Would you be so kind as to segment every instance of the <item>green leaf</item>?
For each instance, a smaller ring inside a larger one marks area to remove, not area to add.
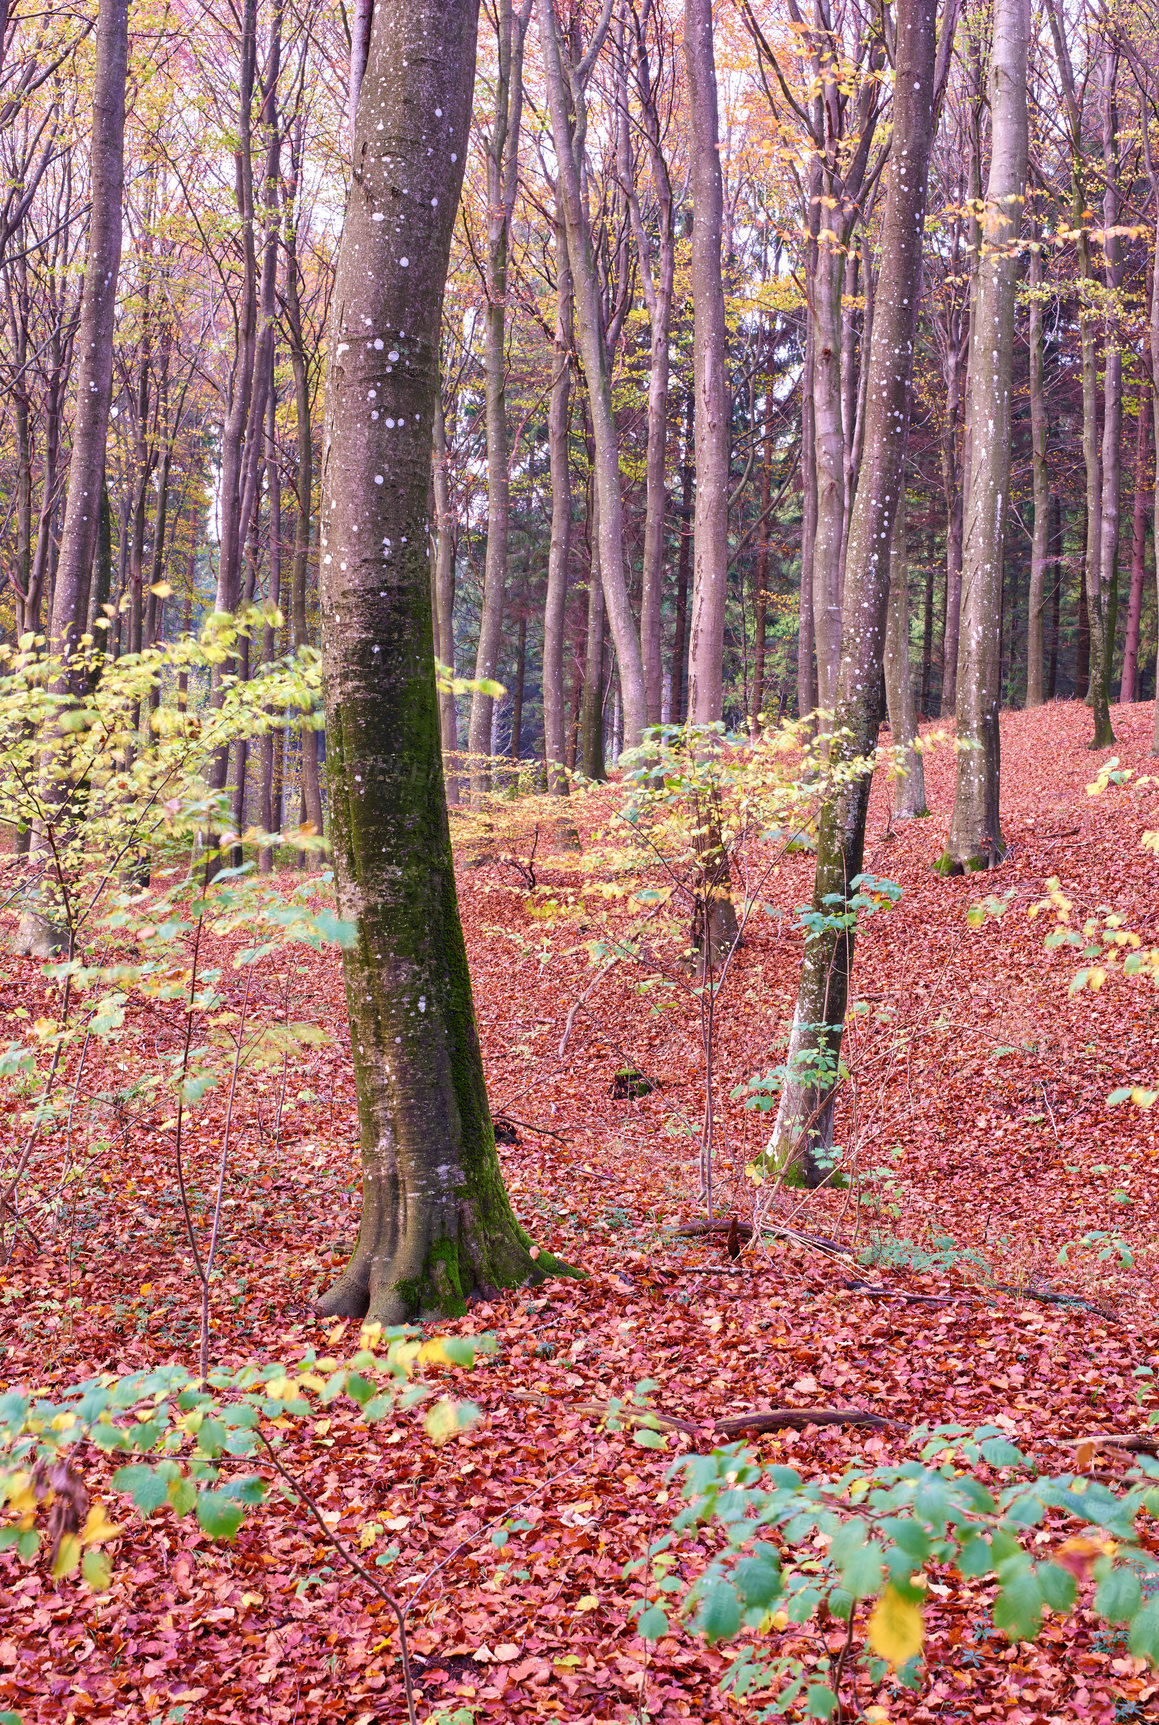
[[[1044,1597],[1037,1575],[1029,1568],[1004,1581],[994,1605],[993,1614],[995,1625],[1005,1633],[1010,1640],[1035,1639],[1041,1627]]]
[[[740,1560],[732,1571],[732,1578],[745,1605],[765,1609],[769,1608],[780,1595],[782,1588],[781,1567],[772,1548],[767,1548],[768,1554],[751,1555]]]
[[[1077,1592],[1075,1577],[1060,1565],[1047,1561],[1037,1567],[1038,1578],[1045,1602],[1054,1611],[1066,1614],[1073,1606]]]
[[[167,1502],[169,1480],[159,1469],[142,1463],[123,1466],[115,1472],[112,1479],[113,1488],[130,1496],[135,1508],[143,1515],[148,1516]]]
[[[1129,1633],[1129,1649],[1132,1655],[1148,1660],[1153,1667],[1159,1668],[1159,1596],[1152,1598],[1138,1613],[1131,1625]]]
[[[657,1605],[652,1605],[640,1615],[637,1625],[637,1629],[642,1638],[650,1642],[659,1641],[668,1631],[668,1619],[664,1611]]]
[[[211,1538],[221,1540],[233,1540],[244,1515],[243,1506],[220,1490],[211,1490],[200,1493],[197,1504],[197,1514],[200,1525]]]
[[[735,1635],[741,1623],[741,1613],[740,1602],[735,1588],[727,1581],[716,1579],[708,1585],[703,1595],[695,1626],[711,1645]]]
[[[171,1505],[178,1516],[185,1516],[195,1507],[198,1495],[197,1488],[193,1481],[187,1478],[180,1478],[170,1483],[168,1494]]]
[[[832,1689],[825,1685],[814,1683],[809,1686],[806,1697],[806,1707],[808,1717],[826,1719],[832,1716],[838,1705],[838,1698]]]
[[[980,1446],[981,1453],[986,1462],[995,1467],[1002,1467],[1024,1465],[1025,1459],[1021,1451],[1004,1439],[992,1438],[984,1441]]]
[[[876,1593],[881,1583],[883,1573],[882,1548],[876,1541],[868,1544],[852,1554],[841,1575],[842,1586],[856,1599],[869,1597]]]
[[[634,1442],[640,1447],[653,1450],[663,1449],[667,1447],[667,1439],[662,1432],[646,1428],[637,1428],[634,1433]]]
[[[1114,1569],[1103,1579],[1097,1590],[1094,1602],[1095,1608],[1108,1622],[1119,1623],[1130,1622],[1139,1611],[1142,1598],[1139,1577],[1133,1569],[1123,1566]]]

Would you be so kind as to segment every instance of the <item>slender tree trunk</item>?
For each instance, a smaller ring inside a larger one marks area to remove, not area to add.
[[[484,351],[487,463],[487,536],[475,678],[481,681],[495,679],[507,578],[510,523],[510,464],[506,401],[506,316],[508,257],[511,223],[518,182],[518,160],[523,92],[522,75],[523,42],[531,0],[515,18],[512,0],[498,0],[496,14],[498,56],[492,128],[486,142],[488,221],[485,279]],[[479,687],[472,693],[468,734],[473,799],[477,800],[491,785],[486,761],[491,752],[493,697]]]
[[[455,669],[455,649],[453,620],[455,585],[454,519],[451,504],[445,417],[441,391],[436,394],[434,416],[433,494],[436,524],[433,591],[435,648],[438,661],[453,674]],[[459,794],[458,751],[458,720],[456,698],[451,689],[439,689],[440,734],[449,803],[457,803]]]
[[[891,536],[888,610],[884,652],[884,672],[892,745],[895,751],[895,777],[893,787],[893,817],[897,822],[927,815],[923,759],[915,744],[919,730],[913,694],[909,631],[909,583],[906,504],[904,484],[899,494]]]
[[[462,1311],[469,1295],[540,1278],[556,1265],[542,1253],[535,1260],[510,1208],[495,1151],[456,895],[442,771],[427,548],[430,467],[443,293],[471,118],[477,0],[409,0],[405,7],[376,8],[358,113],[345,227],[337,261],[323,461],[321,590],[327,711],[327,758],[338,904],[355,935],[344,962],[362,1143],[363,1207],[354,1258],[320,1304],[320,1312],[396,1322],[428,1311]],[[374,388],[395,426],[367,415],[368,388]],[[380,333],[383,351],[366,340],[367,329]]]
[[[1132,533],[1131,575],[1120,696],[1120,702],[1127,705],[1137,700],[1138,655],[1145,570],[1145,545],[1148,507],[1147,472],[1149,405],[1145,400],[1140,405],[1136,426],[1135,481]]]
[[[921,715],[930,718],[932,711],[933,644],[935,597],[935,545],[934,532],[931,525],[928,535],[924,574],[922,674],[921,681]]]
[[[1118,298],[1122,275],[1121,242],[1115,229],[1119,220],[1118,135],[1115,89],[1118,67],[1118,49],[1109,38],[1105,46],[1102,103],[1102,132],[1105,184],[1103,202],[1105,307],[1102,348],[1104,400],[1099,527],[1094,584],[1088,583],[1088,608],[1091,636],[1091,700],[1094,722],[1093,749],[1111,746],[1115,741],[1110,716],[1110,688],[1115,631],[1117,569],[1119,540],[1122,413],[1122,356]]]
[[[91,211],[80,320],[75,346],[76,390],[64,523],[53,594],[49,636],[52,651],[67,656],[87,622],[89,586],[98,539],[108,420],[111,401],[116,297],[121,255],[125,101],[128,42],[128,0],[102,0],[98,10],[91,152]]]
[[[754,741],[760,733],[764,694],[769,568],[770,558],[769,512],[771,505],[771,475],[773,440],[773,414],[771,399],[766,402],[766,410],[759,498],[760,522],[754,589],[754,661],[750,721],[750,733]],[[768,381],[771,396],[771,377]]]
[[[810,317],[807,328],[802,383],[802,512],[797,669],[797,698],[798,718],[805,719],[815,712],[818,704],[815,659],[815,637],[813,604],[814,586],[814,560],[817,517],[817,471],[815,421],[810,383],[812,371],[813,325]]]
[[[510,753],[512,761],[517,762],[521,759],[521,746],[525,681],[527,624],[526,613],[519,617],[517,641],[515,685],[513,695]]]
[[[581,755],[584,776],[591,780],[606,780],[603,701],[603,650],[605,627],[604,594],[599,562],[600,552],[598,495],[593,495],[592,504],[591,563],[590,568],[583,690],[580,719]]]
[[[979,263],[973,319],[970,376],[971,451],[965,529],[961,634],[956,712],[957,754],[954,810],[946,850],[938,866],[943,873],[960,873],[995,866],[1006,852],[999,821],[1001,609],[1010,464],[1010,437],[1015,295],[1018,271],[1017,242],[1026,181],[1028,142],[1026,81],[1030,0],[995,0],[990,64],[992,148],[983,218],[983,251]]]
[[[1053,580],[1051,600],[1051,628],[1049,666],[1047,682],[1047,699],[1052,701],[1056,697],[1060,626],[1060,611],[1064,542],[1061,500],[1056,490],[1053,496],[1052,549],[1051,563]]]
[[[281,475],[276,444],[276,392],[271,386],[268,397],[266,470],[269,505],[269,576],[268,597],[271,607],[280,608],[282,549]],[[261,740],[261,825],[263,833],[268,835],[276,830],[273,800],[275,740],[273,727],[266,729]],[[267,666],[273,663],[277,652],[277,627],[271,619],[263,628],[262,662]],[[264,843],[259,850],[259,873],[268,874],[273,870],[273,848]],[[276,357],[271,349],[271,366]]]
[[[90,585],[99,540],[107,428],[111,403],[116,295],[121,255],[125,101],[128,41],[127,0],[99,0],[91,141],[91,210],[80,319],[76,345],[76,391],[71,452],[61,544],[51,602],[48,636],[50,650],[65,662],[59,694],[84,695],[84,670],[73,655],[87,622]],[[40,958],[52,957],[68,944],[69,931],[32,906],[22,916],[15,943],[18,952]],[[46,810],[58,804],[64,788],[47,776],[40,798]]]
[[[669,704],[670,722],[675,725],[682,723],[687,711],[685,671],[687,652],[687,609],[690,573],[691,569],[694,461],[693,452],[695,417],[695,390],[690,386],[686,398],[684,445],[681,472],[680,536],[677,560],[677,582],[675,599],[673,648],[670,672],[670,691]]]
[[[684,0],[684,44],[688,78],[691,137],[691,180],[694,209],[691,274],[694,315],[695,458],[696,468],[691,635],[689,662],[689,713],[695,724],[706,725],[722,717],[723,644],[728,564],[728,502],[730,450],[728,356],[721,258],[723,206],[711,0]]]
[[[647,719],[642,656],[628,592],[624,553],[618,446],[598,280],[587,217],[582,198],[580,169],[586,120],[580,68],[572,70],[570,114],[553,0],[538,0],[551,128],[558,166],[558,181],[574,288],[577,343],[585,374],[595,449],[594,472],[599,504],[599,566],[623,696],[626,747],[639,744]]]
[[[1050,508],[1050,481],[1047,463],[1047,427],[1043,377],[1042,259],[1036,219],[1031,230],[1029,282],[1029,385],[1031,424],[1033,506],[1034,512],[1028,611],[1027,675],[1026,708],[1042,705],[1044,664],[1043,619]]]
[[[1090,551],[1088,517],[1084,510],[1084,558],[1080,564],[1076,608],[1076,652],[1074,686],[1074,695],[1077,700],[1085,700],[1089,691],[1091,642],[1085,573],[1086,566],[1085,555]]]
[[[543,695],[547,789],[552,795],[567,796],[564,667],[568,568],[570,557],[572,520],[572,494],[569,452],[569,432],[573,334],[572,289],[563,219],[557,205],[556,226],[557,300],[552,382],[548,414],[548,438],[552,501],[552,513],[544,614]]]
[[[694,355],[696,484],[693,547],[693,580],[688,710],[694,725],[703,726],[720,722],[723,714],[723,653],[728,567],[728,504],[730,456],[730,400],[727,335],[722,270],[723,179],[720,165],[718,111],[711,0],[685,0],[684,37],[691,121],[691,178],[694,208],[691,269],[694,315]],[[697,823],[697,853],[707,902],[694,919],[694,941],[701,965],[707,968],[709,948],[723,958],[736,944],[740,930],[731,897],[728,864],[714,810]]]
[[[896,71],[890,179],[882,232],[882,263],[868,363],[873,384],[868,397],[863,464],[849,533],[840,665],[831,756],[834,766],[874,751],[880,720],[880,687],[890,583],[888,560],[881,550],[889,544],[902,481],[921,267],[926,187],[933,128],[936,0],[900,0],[896,9]],[[827,1176],[832,1161],[833,1113],[853,951],[853,935],[845,914],[861,873],[870,779],[858,773],[827,797],[821,813],[813,905],[824,926],[806,944],[782,1094],[770,1150],[775,1166],[799,1165],[806,1183],[817,1184]]]
[[[827,714],[833,711],[841,645],[841,551],[844,509],[844,446],[840,385],[841,307],[843,259],[836,244],[823,244],[818,250],[814,280],[815,306],[813,321],[812,408],[815,430],[817,510],[813,549],[813,623],[817,671],[817,706]]]

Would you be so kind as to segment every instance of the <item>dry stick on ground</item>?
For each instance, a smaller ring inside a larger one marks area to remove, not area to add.
[[[728,1437],[745,1431],[770,1432],[787,1428],[803,1430],[808,1426],[867,1427],[876,1430],[908,1430],[906,1423],[886,1418],[861,1409],[841,1409],[822,1407],[761,1410],[723,1417],[715,1422],[715,1432]]]
[[[508,1392],[513,1399],[533,1402],[544,1407],[552,1406],[576,1413],[609,1417],[645,1426],[652,1424],[660,1428],[678,1431],[695,1440],[700,1434],[700,1428],[691,1422],[652,1409],[625,1407],[613,1409],[609,1403],[593,1401],[575,1402],[541,1392],[514,1390]]]

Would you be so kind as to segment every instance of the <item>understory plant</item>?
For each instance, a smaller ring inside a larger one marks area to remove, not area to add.
[[[1124,1627],[1130,1653],[1159,1666],[1159,1558],[1146,1546],[1138,1523],[1159,1513],[1159,1462],[1146,1452],[1110,1484],[1087,1473],[1046,1474],[997,1427],[944,1425],[916,1433],[922,1458],[889,1466],[855,1462],[835,1477],[808,1480],[793,1468],[761,1463],[750,1450],[735,1445],[673,1464],[686,1505],[670,1528],[631,1569],[648,1583],[633,1605],[638,1633],[653,1643],[670,1632],[672,1614],[683,1616],[710,1644],[739,1643],[723,1685],[736,1697],[767,1701],[756,1717],[858,1718],[873,1692],[889,1682],[919,1688],[929,1602],[950,1598],[955,1584],[988,1588],[993,1627],[1010,1641],[1034,1641],[1047,1611],[1065,1617],[1080,1603],[1109,1624]],[[822,1654],[808,1659],[779,1645],[782,1635],[807,1624],[821,1637]],[[709,1559],[690,1588],[676,1572],[692,1540]],[[1102,1440],[1089,1441],[1090,1460]]]

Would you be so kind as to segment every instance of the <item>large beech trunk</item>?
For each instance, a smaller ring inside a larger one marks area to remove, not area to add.
[[[983,242],[974,303],[969,386],[971,442],[966,517],[956,719],[958,745],[954,809],[946,850],[937,867],[944,873],[960,873],[995,866],[1006,852],[999,821],[1000,749],[1000,632],[1006,521],[1009,504],[1011,393],[1014,334],[1014,305],[1019,266],[1016,248],[1026,181],[1028,144],[1026,77],[1030,0],[996,0],[990,64],[992,151],[983,216]]]
[[[470,126],[478,0],[396,0],[376,7],[356,122],[351,181],[334,290],[322,471],[321,586],[330,804],[339,910],[356,931],[344,963],[362,1142],[363,1208],[354,1258],[320,1303],[321,1312],[394,1322],[425,1313],[461,1311],[470,1296],[542,1277],[555,1262],[532,1253],[509,1205],[495,1151],[455,888],[441,760],[427,548],[430,464],[443,292]]]
[[[876,743],[890,576],[888,548],[902,480],[920,274],[926,188],[933,130],[936,0],[899,0],[896,17],[896,71],[890,177],[881,244],[882,261],[868,361],[872,381],[867,400],[864,452],[850,527],[845,575],[841,650],[831,757],[835,765],[872,753]],[[838,926],[862,868],[870,778],[860,773],[841,786],[822,806],[812,908],[827,920],[806,945],[787,1062],[788,1071],[770,1147],[770,1159],[780,1168],[797,1164],[806,1183],[818,1184],[826,1177],[833,1140],[833,1112],[853,950],[853,929]]]
[[[1147,476],[1148,435],[1150,423],[1149,403],[1145,399],[1141,402],[1136,422],[1135,487],[1132,526],[1131,570],[1128,609],[1120,690],[1120,703],[1133,703],[1137,697],[1138,655],[1145,570],[1145,546],[1148,505]]]

